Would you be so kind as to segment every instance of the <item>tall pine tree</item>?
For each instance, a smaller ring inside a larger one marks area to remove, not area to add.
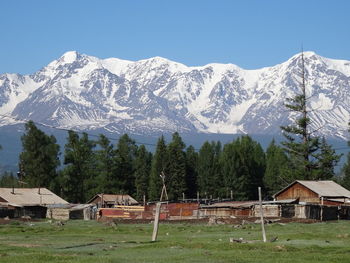
[[[294,179],[299,179],[312,180],[314,172],[317,168],[317,161],[315,155],[319,148],[319,137],[314,135],[310,128],[311,120],[309,116],[311,114],[307,104],[308,98],[306,92],[306,80],[305,63],[303,53],[301,53],[301,58],[299,61],[301,69],[301,74],[300,93],[296,94],[293,98],[287,98],[288,103],[285,104],[286,108],[290,110],[298,116],[295,120],[293,124],[286,126],[281,126],[283,134],[286,139],[282,144],[290,157],[292,166],[290,167],[294,175]]]
[[[136,154],[135,167],[134,178],[135,176],[135,185],[136,191],[135,196],[137,200],[142,201],[144,195],[146,199],[148,198],[147,194],[150,171],[152,156],[152,154],[147,151],[144,145],[141,145],[138,149]]]
[[[92,192],[91,191],[96,173],[95,166],[95,158],[93,150],[95,143],[89,140],[87,133],[83,133],[81,137],[74,131],[69,131],[67,141],[65,147],[64,164],[66,165],[62,172],[62,188],[64,195],[67,199],[69,201],[73,203],[79,203],[84,202],[96,193]]]
[[[335,173],[334,169],[335,167],[338,163],[342,155],[340,154],[338,155],[332,147],[332,146],[327,143],[325,138],[323,137],[321,140],[320,145],[319,152],[317,156],[318,162],[318,166],[313,175],[313,179],[318,180],[329,180],[334,178],[335,177]]]
[[[221,188],[222,184],[220,164],[219,161],[222,149],[221,148],[221,144],[219,141],[209,143],[207,140],[202,146],[199,151],[198,156],[198,161],[197,170],[198,174],[197,179],[197,186],[201,197],[209,198],[210,196],[217,197],[220,195],[222,189]]]
[[[342,172],[342,177],[341,184],[346,188],[349,190],[350,190],[350,150],[348,154],[347,153],[347,158],[346,162],[343,167]],[[350,139],[348,142],[348,146],[350,147]],[[350,121],[349,123],[349,133],[350,131]]]
[[[233,190],[234,198],[238,200],[250,200],[257,199],[257,190],[259,186],[263,186],[263,178],[265,171],[266,164],[265,159],[265,154],[260,144],[255,141],[249,136],[242,136],[231,143],[224,146],[223,152],[221,160],[225,185],[226,188]]]
[[[113,146],[109,140],[106,136],[101,134],[96,142],[99,147],[99,149],[95,151],[96,165],[97,175],[96,179],[95,190],[96,193],[116,193],[118,189],[117,188],[117,181],[115,176],[116,172],[116,152]]]
[[[272,140],[266,151],[266,168],[264,176],[264,183],[267,193],[271,196],[284,187],[288,185],[291,181],[291,174],[289,170],[289,160],[283,149],[279,146],[275,144],[275,140]]]
[[[197,183],[196,185],[197,179],[197,170],[198,154],[195,150],[193,146],[189,146],[186,150],[186,186],[187,190],[185,194],[187,198],[194,198],[196,197],[197,189]]]
[[[160,177],[161,171],[165,171],[167,160],[167,148],[163,135],[158,139],[158,140],[155,153],[154,154],[152,160],[151,168],[151,172],[149,182],[148,192],[149,200],[155,201],[160,199],[161,192],[162,188],[162,181]]]
[[[179,134],[175,132],[172,137],[172,141],[169,144],[167,148],[167,162],[165,171],[167,188],[168,195],[170,200],[178,200],[182,198],[182,194],[187,191],[186,184],[186,158],[184,150],[185,146]]]
[[[116,159],[116,179],[118,183],[118,189],[120,193],[128,194],[133,195],[135,192],[135,180],[134,173],[135,169],[134,164],[135,159],[137,150],[137,147],[134,140],[133,140],[126,134],[125,134],[119,138],[117,146]]]
[[[49,136],[35,126],[34,122],[30,121],[25,126],[25,134],[21,138],[23,151],[20,153],[19,162],[20,171],[22,179],[26,181],[28,187],[47,187],[52,188],[57,175],[57,168],[60,163],[59,158],[59,147],[54,136]]]

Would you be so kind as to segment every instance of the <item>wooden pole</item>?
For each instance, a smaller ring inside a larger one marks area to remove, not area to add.
[[[261,187],[258,187],[259,199],[260,212],[260,216],[262,228],[263,242],[266,242],[266,236],[264,224],[264,218],[262,204],[261,189]]]
[[[322,196],[321,198],[321,204],[320,208],[321,206],[320,216],[320,220],[323,221],[323,208],[324,200]]]
[[[161,202],[158,202],[156,205],[155,217],[154,222],[154,227],[152,237],[152,242],[155,242],[157,238],[159,223],[160,210],[161,206]]]
[[[233,199],[233,191],[231,189],[230,195],[232,201]]]
[[[182,193],[182,197],[184,203],[185,200],[185,193]]]
[[[199,202],[199,192],[197,190],[197,202]],[[345,201],[344,202],[345,204]]]

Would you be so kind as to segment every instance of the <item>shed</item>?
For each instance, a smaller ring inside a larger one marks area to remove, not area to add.
[[[98,208],[105,207],[109,207],[109,208],[113,207],[117,205],[128,205],[126,206],[133,205],[138,205],[139,203],[133,198],[129,195],[121,194],[106,194],[100,193],[102,194],[97,194],[86,203],[93,204],[95,204]]]
[[[289,199],[298,199],[300,203],[309,203],[327,205],[341,205],[350,200],[350,191],[341,186],[333,181],[328,180],[326,181],[313,181],[297,180],[292,183],[278,192],[273,196],[275,200],[279,201]]]
[[[49,205],[47,210],[47,214],[46,217],[52,219],[60,220],[79,219],[89,220],[97,218],[96,217],[96,210],[94,205],[92,204],[65,204],[61,205]]]
[[[15,208],[13,215],[13,217],[29,216],[33,218],[45,218],[46,215],[47,205],[58,204],[68,204],[68,202],[56,195],[48,189],[44,188],[0,188],[0,202],[4,205]]]

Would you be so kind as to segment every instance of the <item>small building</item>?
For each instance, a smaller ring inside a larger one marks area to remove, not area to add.
[[[102,194],[97,194],[86,203],[97,205],[96,206],[99,208],[111,208],[120,205],[128,206],[137,205],[139,204],[136,200],[129,195],[119,194],[106,194],[100,193]]]
[[[350,191],[341,186],[333,181],[313,181],[297,180],[292,183],[278,192],[273,196],[275,200],[279,201],[289,199],[298,199],[299,203],[310,204],[333,205],[337,205],[335,206],[346,204],[350,199]]]
[[[60,204],[68,204],[68,202],[58,196],[49,190],[45,188],[0,188],[0,202],[1,206],[8,206],[9,217],[14,217],[29,216],[32,218],[45,218],[47,210],[47,205]]]
[[[96,214],[97,210],[94,204],[58,204],[56,205],[51,205],[47,206],[47,213],[46,217],[52,219],[60,220],[79,219],[87,220],[96,219]]]

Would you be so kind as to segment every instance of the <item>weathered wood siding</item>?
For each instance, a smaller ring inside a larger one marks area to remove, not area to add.
[[[281,206],[279,205],[264,205],[262,206],[263,210],[264,217],[280,217],[281,215]],[[260,217],[260,205],[255,205],[253,210],[254,212],[254,216],[256,217]]]
[[[47,218],[59,220],[67,220],[69,219],[69,215],[70,213],[69,209],[65,208],[49,208],[47,211]]]
[[[299,183],[294,184],[277,195],[275,196],[276,200],[280,200],[295,199],[299,198],[300,203],[301,202],[306,202],[319,203],[320,201],[318,195],[309,189]]]
[[[155,212],[155,204],[151,204],[144,206],[119,206],[115,208],[100,208],[98,213],[100,217],[101,216],[116,218],[133,219],[153,219]],[[171,203],[167,204],[162,204],[160,214],[160,220],[165,220],[192,219],[197,218],[197,215],[199,207],[198,203]]]

